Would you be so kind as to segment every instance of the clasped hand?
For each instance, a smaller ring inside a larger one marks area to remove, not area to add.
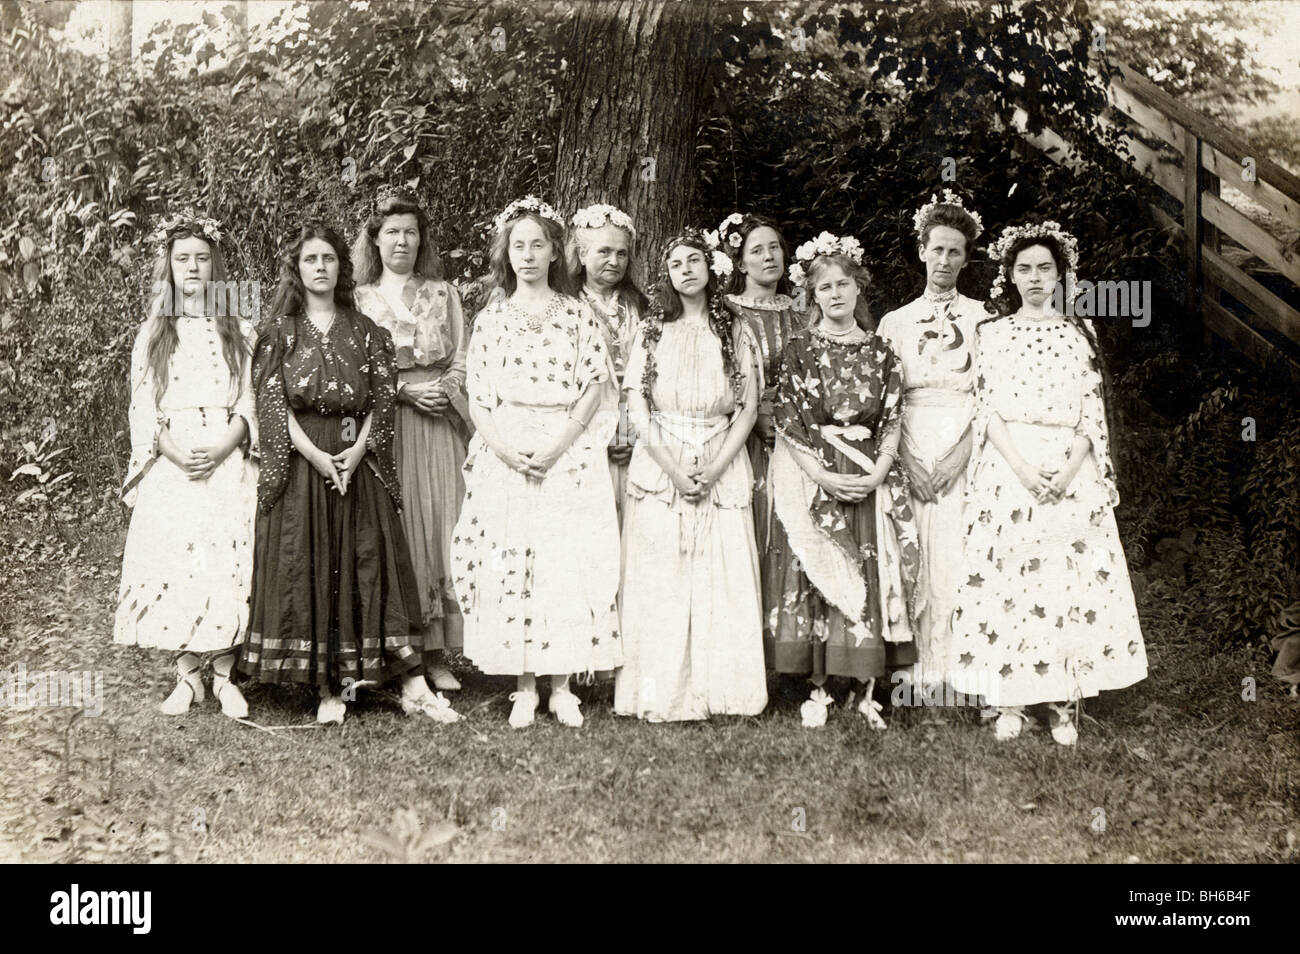
[[[859,503],[875,491],[883,481],[885,475],[877,472],[878,468],[873,467],[871,472],[861,475],[844,474],[824,469],[819,476],[817,482],[822,489],[837,500],[847,503]]]
[[[444,414],[450,405],[450,399],[446,393],[440,381],[407,384],[401,390],[402,398],[423,413],[433,416]]]
[[[179,447],[165,431],[160,443],[160,451],[180,469],[189,480],[207,480],[232,451],[234,447],[225,447],[221,445],[212,445],[193,448],[187,451]]]
[[[562,454],[561,448],[555,447],[540,451],[526,451],[511,447],[504,447],[496,450],[498,457],[511,469],[532,479],[543,480]]]
[[[679,495],[686,501],[697,504],[703,501],[717,483],[721,475],[711,462],[708,466],[696,461],[689,464],[675,468],[670,477]]]
[[[1081,457],[1073,459],[1067,454],[1059,463],[1036,468],[1031,464],[1023,464],[1016,474],[1028,491],[1041,503],[1056,503],[1066,494],[1081,463]]]
[[[332,456],[319,448],[309,458],[314,469],[341,495],[345,495],[360,463],[366,452],[365,444],[359,441]]]

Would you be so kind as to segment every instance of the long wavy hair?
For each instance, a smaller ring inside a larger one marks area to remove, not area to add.
[[[304,315],[306,294],[299,268],[299,258],[306,242],[313,239],[322,239],[332,247],[339,260],[338,278],[333,295],[335,305],[355,311],[354,291],[356,284],[348,248],[342,236],[334,229],[318,220],[303,224],[298,234],[281,255],[277,287],[271,309],[272,321],[287,315]]]
[[[1065,283],[1069,260],[1060,242],[1051,235],[1021,236],[1012,242],[999,263],[999,267],[1004,272],[1003,292],[988,302],[986,308],[997,313],[980,321],[976,329],[991,322],[1001,320],[1019,311],[1023,304],[1023,299],[1011,278],[1016,260],[1023,251],[1034,246],[1040,246],[1048,250],[1058,271],[1058,282]],[[1096,335],[1091,323],[1074,317],[1064,319],[1075,326],[1087,341],[1092,351],[1094,366],[1102,378],[1102,394],[1107,426],[1113,417],[1112,404],[1112,383],[1110,374]]]
[[[803,286],[808,304],[809,326],[816,326],[823,316],[816,300],[814,290],[821,275],[833,266],[837,266],[857,285],[858,293],[853,315],[856,324],[869,334],[875,331],[876,323],[871,313],[867,298],[872,282],[870,272],[847,255],[837,253],[829,255],[819,255],[808,265]]]
[[[775,221],[762,215],[746,214],[742,222],[730,234],[739,234],[742,242],[733,254],[727,249],[735,264],[730,280],[728,291],[735,294],[743,293],[747,279],[742,266],[744,249],[750,235],[756,230],[763,227],[771,228],[777,235],[782,253],[782,262],[781,275],[776,286],[776,294],[792,295],[793,289],[787,271],[791,263],[791,253],[786,238]]]
[[[490,271],[488,285],[488,302],[496,301],[513,294],[518,286],[518,280],[509,258],[509,247],[510,237],[516,225],[525,218],[533,220],[541,228],[557,254],[548,269],[548,284],[553,291],[576,297],[579,289],[573,287],[565,261],[564,234],[561,226],[550,219],[530,211],[522,211],[503,224],[493,237],[489,255]]]
[[[441,279],[443,275],[437,246],[433,239],[428,218],[421,207],[406,193],[398,193],[379,199],[357,235],[352,248],[352,274],[356,285],[372,284],[380,278],[383,266],[378,247],[378,235],[388,217],[412,213],[415,217],[419,234],[419,246],[413,268],[413,275],[433,279]]]
[[[706,264],[710,262],[712,251],[702,233],[695,229],[688,229],[666,242],[660,260],[658,277],[654,287],[654,306],[642,323],[642,334],[647,353],[647,360],[642,382],[642,393],[650,410],[654,407],[652,392],[657,373],[654,351],[661,336],[664,323],[677,320],[684,314],[684,303],[673,285],[666,265],[673,251],[683,246],[698,250],[703,254]],[[704,292],[707,301],[709,329],[720,340],[724,372],[731,384],[738,405],[743,402],[745,381],[736,356],[737,336],[741,320],[726,308],[721,287],[712,269],[708,268]]]
[[[570,231],[565,246],[565,260],[571,285],[577,292],[583,288],[587,278],[582,256],[589,247],[591,233],[599,230],[574,226]],[[636,316],[645,314],[649,306],[649,299],[636,284],[632,274],[632,262],[635,258],[637,242],[636,236],[620,226],[612,226],[621,230],[628,238],[629,262],[623,276],[615,286],[615,291],[620,302],[630,307]]]
[[[149,307],[146,358],[153,380],[155,402],[160,403],[168,383],[170,362],[179,342],[176,322],[180,316],[176,313],[177,293],[171,262],[172,249],[177,241],[197,237],[207,243],[211,256],[210,283],[227,282],[227,267],[218,243],[205,234],[197,224],[183,222],[167,232],[165,241],[159,246],[152,268],[154,295]],[[240,328],[238,314],[218,314],[213,316],[222,345],[222,351],[234,384],[233,400],[237,399],[242,389],[243,373],[250,356],[250,348]],[[216,302],[216,296],[204,295],[205,311]]]

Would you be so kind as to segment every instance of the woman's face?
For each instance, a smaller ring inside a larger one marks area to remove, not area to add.
[[[853,278],[845,273],[841,266],[832,264],[820,271],[813,287],[814,297],[824,317],[836,320],[852,319],[858,297],[858,287]]]
[[[1011,275],[1012,280],[1025,303],[1037,308],[1041,307],[1051,295],[1060,276],[1056,263],[1049,249],[1042,245],[1032,245],[1021,250],[1016,256],[1012,264]]]
[[[667,260],[668,275],[673,288],[685,299],[703,295],[707,286],[708,276],[708,261],[704,252],[692,246],[683,244],[671,249]]]
[[[775,285],[779,280],[785,266],[779,236],[775,229],[765,226],[760,226],[749,233],[742,247],[741,269],[751,280],[768,286]]]
[[[319,238],[312,238],[305,242],[299,255],[298,264],[301,279],[306,292],[321,295],[330,294],[337,284],[339,272],[339,261],[337,253],[329,242]]]
[[[508,252],[511,266],[519,282],[527,285],[547,281],[550,263],[556,259],[557,251],[542,227],[529,216],[518,220],[511,229],[508,241]]]
[[[420,236],[417,216],[413,212],[386,216],[377,234],[377,243],[381,260],[385,269],[394,273],[404,275],[412,272],[420,247]]]
[[[617,285],[625,276],[630,260],[630,237],[624,229],[609,224],[597,229],[588,229],[583,241],[581,259],[588,283],[607,289]]]
[[[193,236],[175,241],[171,246],[170,261],[173,284],[180,289],[185,297],[202,297],[207,283],[211,281],[213,267],[211,247],[205,239]]]
[[[921,260],[925,263],[928,283],[931,287],[944,292],[956,285],[958,275],[968,260],[965,234],[956,229],[942,225],[933,227],[930,231],[927,244],[920,252]]]

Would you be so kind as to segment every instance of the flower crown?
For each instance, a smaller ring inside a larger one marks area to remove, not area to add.
[[[1067,263],[1066,274],[1063,279],[1067,289],[1073,285],[1079,259],[1077,239],[1053,220],[1019,226],[1010,226],[1004,229],[996,241],[989,246],[989,257],[998,263],[998,270],[991,288],[991,299],[1003,297],[1009,267],[1002,261],[1014,243],[1021,238],[1035,238],[1050,237],[1055,239],[1064,251]]]
[[[965,207],[960,196],[950,189],[944,189],[942,199],[936,195],[932,195],[931,201],[922,206],[913,216],[914,230],[919,238],[923,233],[926,224],[929,217],[939,205],[948,205],[960,209],[970,217],[975,226],[975,239],[983,232],[983,225],[981,217],[976,212]]]
[[[594,204],[581,209],[575,213],[571,221],[574,227],[594,229],[602,228],[607,224],[626,230],[635,240],[636,232],[632,220],[626,213],[611,205],[605,204]]]
[[[787,274],[793,285],[802,285],[806,276],[804,265],[811,264],[816,257],[837,254],[847,255],[857,266],[862,264],[863,247],[857,239],[851,236],[840,237],[824,230],[816,238],[802,244],[795,251],[796,261],[790,267]]]
[[[744,215],[737,212],[729,215],[720,223],[715,234],[719,237],[719,245],[725,244],[729,249],[739,251],[743,240],[739,230],[745,219]]]
[[[377,189],[373,205],[376,209],[384,203],[394,198],[398,198],[413,204],[419,204],[412,190],[403,185],[391,184],[384,184]]]
[[[220,241],[222,233],[220,224],[212,218],[188,213],[179,213],[163,219],[149,236],[149,243],[165,246],[172,232],[183,226],[196,230],[201,236],[214,244]]]
[[[724,280],[731,275],[734,266],[729,256],[719,250],[719,239],[716,231],[703,231],[694,227],[687,227],[665,244],[663,258],[665,262],[668,254],[674,247],[687,242],[707,247],[710,251],[710,269],[719,279]]]
[[[494,224],[497,231],[502,233],[506,224],[514,218],[528,212],[534,213],[555,223],[560,229],[564,229],[565,224],[560,216],[552,206],[536,196],[529,195],[515,200],[508,204],[502,212],[495,217]]]

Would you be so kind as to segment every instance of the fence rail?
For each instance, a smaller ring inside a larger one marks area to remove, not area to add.
[[[1111,106],[1101,121],[1119,133],[1135,170],[1156,185],[1169,201],[1152,205],[1155,220],[1182,244],[1187,307],[1211,331],[1263,366],[1282,365],[1300,387],[1300,311],[1290,303],[1300,300],[1300,177],[1261,155],[1241,136],[1172,97],[1127,64],[1113,62],[1108,94]],[[1022,138],[1057,162],[1072,164],[1080,161],[1071,146],[1049,127],[1032,134],[1027,131],[1027,114],[1021,108],[1012,119]],[[1275,227],[1264,228],[1223,196],[1226,187],[1266,210],[1276,221]],[[1248,271],[1244,266],[1253,258],[1263,265]],[[1181,215],[1167,210],[1181,205]],[[1272,275],[1267,286],[1259,276]]]

